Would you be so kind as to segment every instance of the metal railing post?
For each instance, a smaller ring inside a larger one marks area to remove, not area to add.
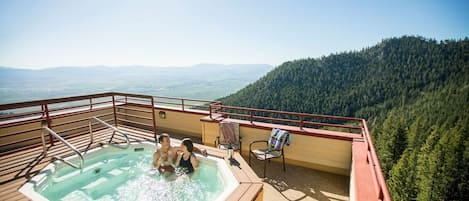
[[[184,104],[184,99],[181,99],[182,111],[185,111],[184,107],[185,109]]]
[[[89,130],[91,142],[92,144],[94,141],[92,127],[92,120],[90,119],[88,123],[89,123]]]
[[[59,156],[53,157],[77,169],[82,169],[82,168],[84,165],[84,158],[80,151],[67,141],[59,135],[53,131],[53,130],[46,126],[45,125],[42,129],[47,131],[48,133],[52,135],[68,147],[78,155],[80,159],[80,164],[78,165],[74,164],[67,160],[66,160]],[[42,131],[42,133],[42,139],[44,136]],[[45,147],[45,144],[42,145]]]
[[[47,127],[51,128],[51,122],[49,113],[48,106],[47,104],[44,104],[44,111],[46,115]],[[51,133],[49,133],[50,143],[51,147],[52,146],[54,145],[54,141],[53,137]]]
[[[93,108],[92,98],[89,99],[90,106],[90,110],[94,109]]]
[[[45,136],[45,131],[44,127],[48,126],[47,125],[47,122],[44,120],[42,120],[41,123],[41,137],[43,148],[43,152],[46,156],[47,155],[47,151],[45,139],[44,134]]]
[[[109,142],[112,146],[111,142],[113,138],[115,133],[119,133],[120,134],[124,137],[126,142],[126,146],[125,147],[121,147],[117,146],[117,147],[126,149],[127,148],[130,146],[130,141],[127,134],[116,127],[113,126],[100,119],[93,116],[93,117],[90,118],[90,120],[93,119],[107,127],[112,129],[113,131],[113,133]]]
[[[117,117],[116,106],[115,101],[115,97],[113,94],[112,98],[113,106],[113,111],[114,115],[113,113],[114,117],[114,124],[117,128]]]
[[[299,115],[300,122],[299,125],[300,130],[304,129],[303,128],[303,115]]]
[[[212,114],[212,103],[210,103],[209,106],[209,113],[210,119],[213,119]]]
[[[45,117],[45,113],[44,110],[45,112],[44,104],[41,104],[41,112],[42,110],[41,118],[44,118]]]
[[[154,137],[156,142],[157,138],[157,133],[156,120],[157,118],[155,116],[155,110],[154,97],[151,97],[152,117],[153,127]]]

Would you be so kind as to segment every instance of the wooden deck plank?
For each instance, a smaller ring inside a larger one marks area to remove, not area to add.
[[[229,166],[231,171],[239,183],[251,183],[251,179],[249,177],[244,171],[244,170],[242,169],[247,168],[240,165],[240,168],[236,166],[232,166],[231,167],[230,162],[226,157],[225,161],[228,165]]]
[[[21,178],[14,181],[8,183],[4,185],[0,185],[0,190],[1,188],[0,194],[0,198],[3,200],[20,200],[22,199],[17,199],[19,195],[20,198],[28,199],[22,195],[18,190],[21,186],[21,185],[27,181],[26,178]]]
[[[46,162],[50,162],[53,156],[61,156],[63,157],[75,154],[69,149],[69,148],[62,144],[57,144],[47,151],[47,155],[42,154],[42,148],[31,153],[31,152],[22,151],[23,155],[16,156],[18,157],[22,156],[21,161],[15,160],[10,160],[9,162],[3,163],[0,169],[0,175],[7,174],[11,172],[15,172],[25,168],[35,163],[38,164]],[[82,152],[93,148],[98,147],[100,142],[103,142],[106,136],[97,136],[95,139],[95,143],[90,145],[90,142],[81,141],[80,143],[79,139],[70,140],[70,143],[74,145],[78,149]]]
[[[35,160],[40,157],[49,157],[56,155],[62,155],[63,153],[67,153],[70,151],[67,147],[63,146],[59,145],[61,146],[54,146],[54,148],[47,151],[47,155],[43,156],[42,147],[41,149],[36,151],[37,152],[26,152],[22,155],[23,157],[22,159],[25,163],[32,160]],[[24,163],[22,163],[18,164],[18,160],[11,160],[7,162],[2,162],[2,169],[8,169],[19,165]],[[72,142],[71,142],[75,147],[81,151],[86,151],[84,150],[89,149],[88,144],[89,146],[89,142],[76,143]],[[95,146],[97,145],[92,145]]]
[[[18,159],[15,157],[19,156],[24,157],[26,153],[33,153],[42,152],[42,144],[38,144],[37,146],[32,148],[28,150],[24,150],[18,151],[17,152],[2,156],[0,156],[0,163],[5,163],[9,161],[15,161]],[[83,136],[78,136],[73,138],[65,139],[68,141],[72,144],[76,143],[77,142],[83,142],[90,138],[89,137],[88,135],[81,135]],[[109,130],[102,130],[95,133],[95,137],[105,136],[109,135]],[[58,145],[64,145],[61,143],[55,143]]]
[[[16,161],[18,156],[24,156],[25,153],[36,153],[38,151],[42,151],[42,146],[35,146],[37,147],[33,147],[30,149],[18,151],[10,154],[0,156],[0,162],[3,163],[10,161]]]
[[[0,157],[0,196],[1,200],[29,200],[17,190],[27,181],[27,179],[34,176],[52,161],[52,156],[60,156],[64,157],[75,154],[62,143],[56,143],[51,149],[50,146],[46,157],[42,153],[43,149],[41,143],[36,147],[1,156]],[[86,151],[86,150],[101,146],[101,143],[106,142],[110,139],[111,134],[110,130],[102,130],[94,133],[94,141],[90,146],[89,135],[84,135],[66,139],[72,144],[81,151]],[[132,136],[130,137],[131,141],[138,141],[143,139]],[[117,135],[116,136],[117,141],[122,141]]]
[[[9,196],[6,198],[4,199],[7,201],[24,201],[22,200],[28,201],[29,199],[25,197],[25,196],[18,192],[17,194],[11,194],[11,196]]]
[[[257,196],[261,191],[263,187],[263,184],[261,183],[252,183],[250,187],[244,193],[240,199],[241,200],[251,200],[253,198],[257,197]]]
[[[227,201],[239,201],[243,194],[249,189],[252,184],[248,183],[242,183],[244,184],[239,184],[239,185],[229,196],[226,200]]]
[[[233,157],[240,163],[240,167],[243,168],[243,171],[247,178],[249,178],[249,182],[254,183],[262,183],[262,179],[259,178],[255,172],[251,169],[249,165],[239,153],[235,153]],[[239,169],[238,167],[232,166],[232,168]]]

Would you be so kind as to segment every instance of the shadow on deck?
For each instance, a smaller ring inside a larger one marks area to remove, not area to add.
[[[267,164],[266,178],[264,178],[264,200],[274,201],[278,200],[279,201],[311,201],[315,200],[322,201],[336,200],[341,201],[349,200],[349,177],[320,171],[293,165],[286,164],[286,172],[283,172],[282,163],[272,161]],[[256,173],[257,174],[262,176],[263,172],[263,162],[252,158],[252,162],[251,166]],[[245,160],[248,161],[248,157],[244,156]]]

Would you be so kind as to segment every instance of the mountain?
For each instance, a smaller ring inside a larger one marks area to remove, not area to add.
[[[302,59],[283,63],[257,81],[235,93],[220,99],[227,105],[289,111],[359,117],[366,118],[369,124],[388,185],[394,200],[469,200],[469,43],[469,39],[439,41],[411,36],[387,39],[374,46],[355,51],[333,54],[319,58]]]
[[[156,67],[134,66],[108,67],[104,66],[82,67],[61,67],[36,70],[0,67],[0,104],[5,103],[79,95],[112,91],[148,94],[148,95],[171,96],[212,100],[234,92],[263,76],[274,67],[269,65],[259,64],[235,64],[231,65],[211,64],[200,64],[195,66],[185,67]]]

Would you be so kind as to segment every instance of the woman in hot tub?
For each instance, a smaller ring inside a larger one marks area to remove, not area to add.
[[[196,170],[197,170],[199,163],[197,157],[192,153],[194,148],[192,142],[190,138],[184,138],[181,144],[182,152],[178,154],[177,160],[176,163],[177,166],[182,168],[186,174],[188,174],[192,173]]]

